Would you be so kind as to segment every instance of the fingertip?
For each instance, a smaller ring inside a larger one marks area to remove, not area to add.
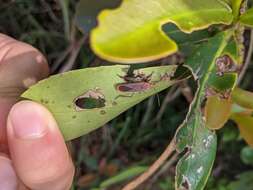
[[[68,188],[71,184],[74,173],[74,167],[63,138],[59,130],[56,122],[50,112],[40,104],[29,101],[23,101],[13,106],[10,112],[7,123],[8,140],[12,159],[16,170],[19,177],[28,187],[36,189],[38,186],[46,190],[54,187],[55,190]]]

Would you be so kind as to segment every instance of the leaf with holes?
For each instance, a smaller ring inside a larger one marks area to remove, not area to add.
[[[91,32],[91,46],[95,53],[101,57],[109,61],[125,63],[134,63],[150,61],[165,57],[177,51],[177,44],[163,32],[161,28],[164,23],[175,23],[183,32],[190,33],[194,31],[206,28],[213,24],[230,24],[233,19],[232,9],[225,3],[218,0],[211,0],[207,1],[199,0],[129,0],[124,0],[119,8],[114,10],[106,10],[101,12],[98,18],[98,27]]]
[[[137,104],[148,97],[161,91],[176,83],[178,80],[170,80],[177,67],[173,66],[152,67],[143,69],[135,70],[135,73],[130,82],[130,77],[124,77],[129,68],[128,66],[117,66],[109,66],[83,69],[69,72],[53,76],[48,79],[42,81],[32,87],[22,95],[22,97],[36,101],[44,105],[51,111],[59,125],[62,132],[66,140],[70,140],[93,131],[131,107]]]
[[[180,160],[177,166],[176,173],[176,189],[199,190],[203,189],[210,174],[215,157],[217,140],[215,133],[211,131],[207,128],[206,120],[202,111],[202,106],[206,96],[206,92],[209,87],[210,74],[216,70],[216,61],[220,58],[232,35],[232,32],[228,31],[219,34],[209,40],[207,44],[203,44],[186,62],[186,64],[192,71],[198,83],[198,89],[195,95],[195,98],[190,107],[189,112],[185,121],[178,130],[176,136],[177,150],[182,153],[187,147],[187,153]],[[219,90],[216,94],[220,94]]]

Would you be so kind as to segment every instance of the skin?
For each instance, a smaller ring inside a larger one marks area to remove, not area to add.
[[[46,59],[39,51],[27,44],[15,40],[0,33],[0,188],[6,190],[62,190],[68,190],[71,186],[74,174],[74,167],[63,138],[53,117],[49,111],[41,105],[27,100],[20,101],[19,95],[31,85],[48,76],[49,71]]]

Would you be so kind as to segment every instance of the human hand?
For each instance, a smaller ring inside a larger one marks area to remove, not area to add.
[[[74,173],[74,167],[63,138],[54,119],[49,111],[40,104],[29,101],[22,101],[18,102],[20,94],[31,85],[44,78],[49,74],[47,63],[41,53],[29,45],[15,40],[0,33],[0,190],[25,190],[29,189],[36,190],[66,190],[70,189]]]

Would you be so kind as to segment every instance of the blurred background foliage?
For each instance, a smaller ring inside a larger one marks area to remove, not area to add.
[[[191,90],[194,82],[190,80],[173,87],[145,101],[124,113],[100,129],[90,134],[68,143],[77,169],[73,189],[77,190],[104,189],[117,190],[130,179],[144,171],[162,152],[173,136],[179,124],[183,121],[193,94]],[[75,25],[74,21],[78,0],[0,0],[0,32],[11,36],[34,46],[44,53],[48,60],[52,74],[64,72],[68,70],[109,64],[94,55],[89,47],[88,35],[83,35]],[[205,190],[253,190],[253,149],[247,146],[240,136],[237,128],[234,123],[228,122],[222,130],[218,131],[219,143],[217,156],[212,174]],[[216,28],[211,28],[196,35],[187,36],[180,33],[178,38],[181,44],[182,52],[159,61],[146,64],[149,65],[161,65],[181,63],[193,48],[198,45],[200,37],[207,38],[215,32]],[[176,157],[169,161],[139,189],[152,190],[174,190],[174,177]],[[251,63],[241,84],[242,87],[253,91],[253,64]],[[246,31],[245,40],[246,47],[250,43],[249,38]],[[188,39],[194,40],[189,44],[183,42]],[[251,0],[250,7],[253,1]]]

